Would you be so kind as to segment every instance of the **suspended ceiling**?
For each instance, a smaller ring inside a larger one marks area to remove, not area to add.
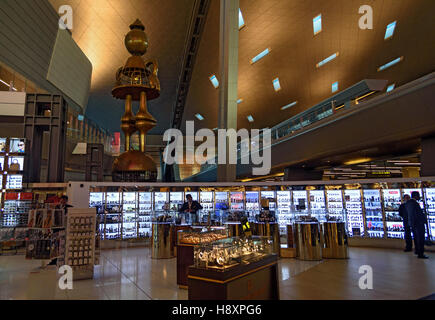
[[[435,9],[435,0],[366,0],[363,4],[372,5],[374,12],[374,30],[360,30],[358,24],[361,1],[351,0],[239,0],[246,25],[240,32],[239,65],[239,97],[244,100],[238,107],[238,128],[259,128],[270,127],[310,107],[332,95],[331,84],[338,81],[340,91],[366,78],[385,79],[399,86],[435,70],[433,55],[435,43],[435,29],[432,22]],[[158,125],[151,133],[162,134],[170,125],[186,35],[192,12],[194,0],[49,0],[57,11],[60,5],[68,4],[72,6],[74,14],[73,38],[92,62],[94,70],[87,115],[102,126],[112,131],[119,131],[120,118],[123,113],[123,103],[112,98],[111,93],[116,70],[125,63],[128,55],[123,43],[129,24],[139,17],[145,25],[150,44],[146,58],[155,58],[159,60],[162,97],[150,103],[149,110],[158,121]],[[218,92],[208,80],[209,76],[218,72],[219,32],[219,0],[212,1],[194,70],[183,120],[194,120],[196,127],[216,128],[217,124]],[[400,56],[405,57],[401,63],[383,72],[377,72],[378,67]],[[384,40],[385,29],[388,23],[398,20],[394,36],[388,40]],[[322,32],[314,36],[312,18],[322,13]],[[272,49],[270,54],[255,64],[250,64],[250,59],[267,48]],[[320,68],[316,68],[316,63],[339,51],[339,57]],[[275,92],[271,81],[279,76],[282,90]],[[298,105],[281,112],[281,107],[297,100]],[[201,122],[194,117],[199,112],[205,119]],[[247,115],[252,115],[255,121],[250,124],[247,119]]]

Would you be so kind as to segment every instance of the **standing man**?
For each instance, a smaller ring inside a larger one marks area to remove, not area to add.
[[[420,200],[420,196],[419,192],[415,191],[411,195],[412,199],[409,200],[406,204],[406,209],[408,213],[408,222],[411,228],[414,235],[414,238],[416,253],[420,259],[428,259],[428,256],[424,255],[425,226],[427,222],[427,218],[425,214],[417,201]]]
[[[406,204],[410,199],[410,197],[407,193],[403,198],[403,203],[400,205],[399,210],[399,215],[402,217],[404,226],[404,233],[406,245],[404,252],[408,252],[412,251],[412,243],[411,228],[409,224],[408,218],[408,214],[406,208]]]
[[[189,213],[191,217],[192,224],[196,223],[198,221],[197,216],[197,211],[202,209],[203,208],[197,201],[193,201],[193,199],[191,195],[189,194],[186,195],[186,200],[187,200],[180,209],[179,212]]]

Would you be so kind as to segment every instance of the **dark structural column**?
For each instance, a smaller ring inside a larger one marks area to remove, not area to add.
[[[424,177],[431,176],[435,176],[435,136],[432,137],[424,138],[423,137],[421,143],[422,147],[421,160],[421,167],[420,176]]]
[[[313,169],[305,168],[295,168],[289,167],[284,170],[284,180],[287,181],[299,181],[318,180],[322,180],[323,175],[323,171],[314,171]]]

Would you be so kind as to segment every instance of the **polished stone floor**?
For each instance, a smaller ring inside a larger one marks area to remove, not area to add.
[[[350,260],[324,260],[320,262],[306,262],[293,259],[281,259],[279,263],[279,282],[281,299],[297,300],[302,299],[418,299],[435,293],[435,254],[429,252],[430,260],[419,260],[412,254],[397,250],[350,248]],[[73,290],[59,290],[56,269],[50,268],[39,270],[40,262],[25,260],[24,256],[0,256],[0,299],[108,299],[112,300],[123,299],[138,299],[142,300],[155,299],[187,299],[187,291],[176,287],[176,259],[162,260],[151,260],[149,248],[133,248],[127,249],[102,251],[101,264],[95,267],[95,276],[93,280],[75,281]],[[373,290],[361,290],[358,285],[360,277],[359,267],[367,264],[373,268]]]

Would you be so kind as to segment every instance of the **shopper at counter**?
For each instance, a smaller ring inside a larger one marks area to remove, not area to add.
[[[425,214],[419,205],[418,200],[420,200],[420,196],[419,192],[414,191],[411,195],[412,199],[411,199],[406,203],[406,207],[408,215],[408,222],[412,229],[414,236],[415,243],[416,253],[420,259],[428,259],[428,256],[424,255],[425,226],[427,223],[427,218]]]
[[[406,248],[405,248],[404,252],[408,252],[412,251],[412,243],[411,228],[408,221],[408,214],[406,208],[406,203],[410,200],[410,196],[406,194],[403,198],[403,203],[400,205],[399,210],[399,214],[402,218],[403,219],[404,231],[404,236],[406,244]]]
[[[188,194],[186,196],[186,200],[180,209],[179,212],[182,213],[190,214],[190,216],[192,224],[197,223],[198,219],[198,217],[197,212],[203,208],[197,201],[193,201],[192,195]]]

